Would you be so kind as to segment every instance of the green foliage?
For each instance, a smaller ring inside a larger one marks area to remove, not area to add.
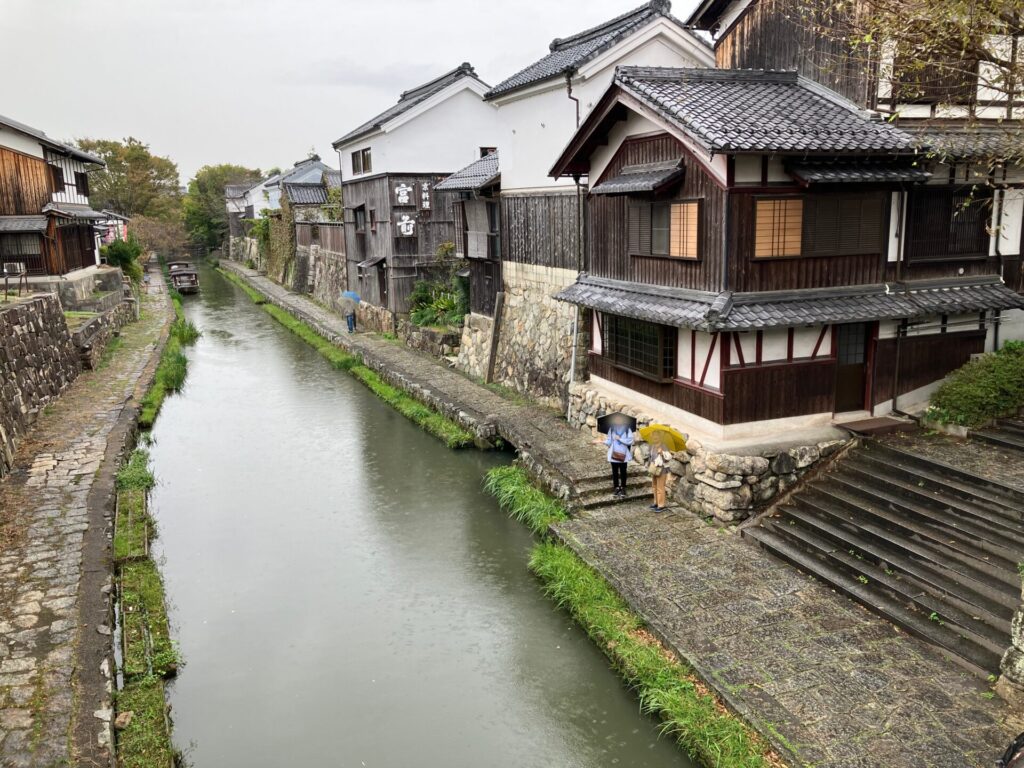
[[[540,579],[547,594],[570,613],[608,657],[626,680],[638,693],[644,710],[662,718],[664,732],[672,735],[685,750],[702,765],[724,768],[768,768],[768,747],[739,720],[724,709],[691,671],[663,648],[610,585],[568,548],[551,542],[543,542],[535,547],[530,557],[530,568]]]
[[[115,695],[118,711],[133,711],[132,721],[126,729],[117,734],[117,763],[120,768],[166,768],[177,764],[178,756],[173,747],[165,718],[166,704],[163,681],[155,676],[149,676],[128,684]]]
[[[465,316],[469,310],[468,289],[462,279],[453,276],[443,281],[417,281],[410,295],[410,319],[413,324],[421,326],[444,326],[456,328],[461,327]]]
[[[129,217],[143,216],[168,221],[177,221],[180,217],[181,203],[177,165],[168,158],[152,154],[148,145],[131,136],[122,141],[110,140],[80,139],[76,142],[80,148],[100,157],[106,164],[106,168],[90,172],[90,205],[97,210],[109,209]]]
[[[224,241],[228,231],[227,214],[224,195],[225,185],[234,184],[255,183],[261,178],[260,171],[235,165],[223,164],[202,167],[188,184],[188,191],[183,200],[184,224],[189,236],[194,243],[214,248],[219,247]]]
[[[954,424],[969,427],[979,427],[995,419],[1016,415],[1024,406],[1024,342],[1008,341],[999,351],[985,355],[966,364],[947,379],[932,397],[926,416],[941,423]]]
[[[122,272],[134,282],[138,283],[142,278],[142,266],[138,260],[143,250],[141,245],[132,233],[129,233],[127,240],[114,240],[109,244],[100,247],[101,255],[108,264],[121,268]]]
[[[535,533],[542,534],[546,533],[550,524],[567,519],[567,514],[563,505],[535,486],[524,469],[514,464],[492,468],[487,474],[484,483],[484,488],[496,498],[501,508],[513,518],[528,525]]]
[[[348,371],[384,401],[429,433],[441,440],[450,448],[459,448],[472,445],[474,441],[473,434],[448,418],[387,383],[374,371],[363,364],[360,358],[335,345],[320,335],[310,326],[279,307],[266,302],[265,298],[237,275],[227,270],[219,269],[220,274],[237,285],[279,323],[313,347],[338,370]]]
[[[148,468],[149,454],[145,449],[137,448],[118,472],[116,478],[116,485],[119,490],[134,489],[147,491],[155,485],[155,478]]]
[[[201,333],[192,322],[185,318],[180,294],[172,288],[169,293],[175,313],[175,319],[171,324],[169,336],[156,370],[153,384],[141,401],[139,423],[144,429],[152,427],[164,401],[169,394],[180,391],[187,376],[187,359],[181,347],[193,344],[200,337]]]
[[[343,221],[343,190],[339,187],[332,187],[328,186],[326,191],[327,201],[321,208],[322,211],[327,221],[336,222]]]

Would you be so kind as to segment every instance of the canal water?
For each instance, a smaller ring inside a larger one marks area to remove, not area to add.
[[[544,596],[525,566],[532,539],[523,526],[507,519],[480,487],[483,474],[508,456],[447,450],[292,336],[213,270],[202,269],[202,294],[185,299],[186,312],[204,334],[190,354],[189,379],[182,395],[168,399],[154,431],[153,468],[160,481],[152,497],[173,628],[186,665],[170,690],[176,742],[196,768],[321,767],[388,768],[690,766],[658,729],[584,634]]]

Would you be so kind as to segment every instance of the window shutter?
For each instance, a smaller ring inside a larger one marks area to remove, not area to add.
[[[651,204],[635,203],[629,206],[628,213],[628,246],[630,255],[649,255],[651,251]]]
[[[64,191],[65,185],[63,170],[55,165],[49,165],[50,171],[55,193],[59,193]]]
[[[88,175],[83,172],[75,172],[75,184],[78,195],[89,197],[89,188]]]

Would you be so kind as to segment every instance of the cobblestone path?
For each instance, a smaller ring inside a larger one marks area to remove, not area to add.
[[[144,297],[142,319],[123,328],[120,338],[97,370],[84,372],[60,398],[46,407],[17,450],[14,469],[0,484],[0,767],[75,765],[74,742],[75,712],[79,705],[77,651],[84,632],[110,634],[106,615],[80,615],[80,585],[83,575],[83,544],[90,526],[105,523],[90,515],[88,500],[104,459],[112,430],[150,361],[170,309],[166,295],[155,285],[154,293]]]
[[[612,583],[662,640],[713,686],[726,701],[771,740],[794,768],[965,768],[991,766],[1013,736],[1002,701],[986,699],[987,689],[921,642],[741,539],[735,531],[710,525],[690,513],[656,515],[636,503],[589,512],[557,527],[556,534]],[[568,482],[606,471],[603,454],[553,412],[512,402],[426,356],[370,334],[345,335],[343,318],[249,270],[228,264],[273,301],[338,338],[342,344],[399,373],[408,382],[452,403],[457,408],[500,421],[501,433],[565,475]]]

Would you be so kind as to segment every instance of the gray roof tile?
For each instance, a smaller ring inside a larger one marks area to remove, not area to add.
[[[600,183],[590,190],[591,194],[617,195],[646,192],[654,192],[672,183],[681,179],[684,174],[684,169],[680,167],[680,159],[671,161],[625,166],[620,170],[619,174]]]
[[[448,177],[436,185],[434,189],[441,191],[476,190],[488,185],[497,179],[500,175],[499,153],[495,151],[479,159]]]
[[[44,232],[47,227],[47,217],[44,215],[10,215],[6,216],[0,216],[0,233],[21,233]]]
[[[739,294],[698,292],[598,278],[583,274],[576,283],[555,295],[558,299],[605,312],[666,325],[711,331],[740,330],[909,318],[1000,309],[1024,308],[1024,298],[1007,287],[997,277],[915,282],[795,291]]]
[[[44,146],[75,158],[83,162],[105,166],[105,162],[97,156],[70,145],[51,139],[41,130],[29,126],[7,117],[0,115],[0,124],[36,138]]]
[[[775,152],[795,154],[913,154],[917,149],[910,135],[876,119],[839,95],[792,72],[752,70],[692,69],[623,66],[617,69],[615,80],[617,84],[712,152]]]
[[[911,133],[919,145],[939,157],[947,156],[954,159],[1009,159],[1024,162],[1024,125],[1017,123],[948,127],[927,126],[922,128],[907,126],[908,120],[900,126]]]
[[[284,192],[292,204],[301,205],[323,205],[327,203],[327,191],[325,186],[320,183],[289,183],[285,182],[282,186]]]
[[[902,164],[870,163],[801,163],[789,166],[788,170],[798,178],[808,183],[883,183],[906,182],[925,182],[933,175],[922,168]]]
[[[385,123],[398,117],[460,79],[470,77],[482,83],[474,69],[467,61],[458,67],[436,78],[413,89],[402,93],[398,102],[333,142],[334,148],[376,131]]]

